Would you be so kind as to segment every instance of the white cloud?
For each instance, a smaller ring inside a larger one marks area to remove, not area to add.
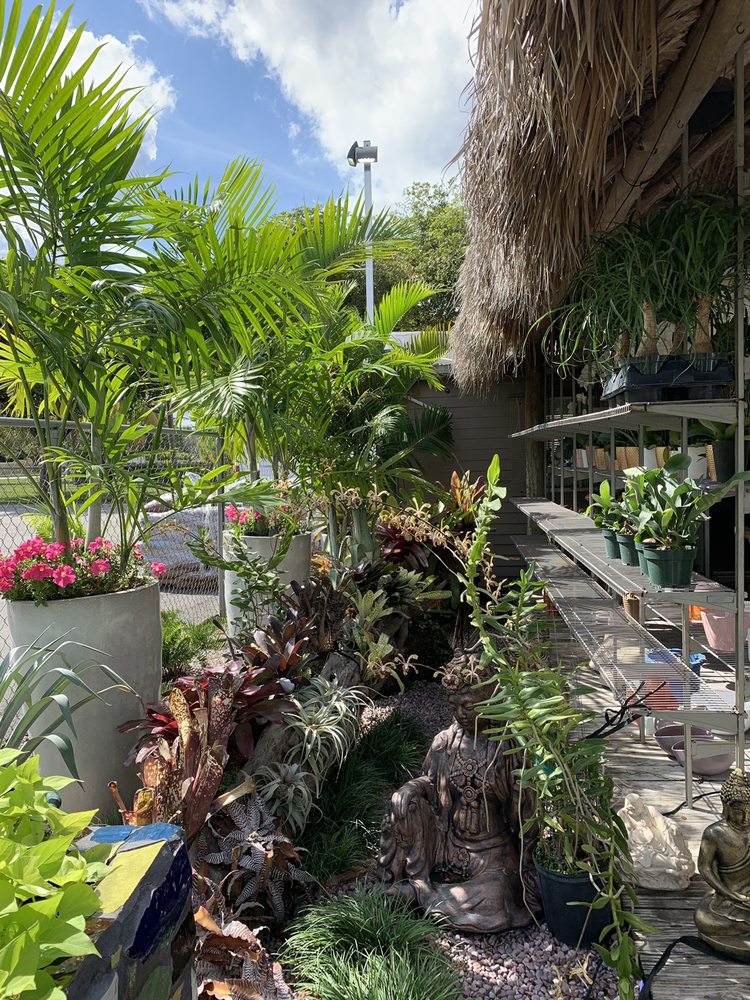
[[[125,86],[137,88],[138,92],[133,101],[132,108],[135,116],[149,110],[154,115],[145,134],[141,156],[150,161],[155,160],[157,153],[157,136],[159,115],[174,108],[176,103],[176,95],[169,78],[160,74],[154,63],[137,52],[136,45],[144,40],[142,36],[131,35],[126,42],[112,35],[97,36],[88,31],[83,31],[76,54],[77,63],[83,62],[97,46],[102,46],[87,76],[94,82],[102,82],[119,68],[121,72],[125,72]]]
[[[459,148],[466,119],[462,94],[472,75],[467,37],[478,0],[356,0],[205,0],[139,0],[151,16],[162,15],[181,30],[195,35],[217,38],[238,59],[249,62],[261,60],[278,81],[286,99],[300,112],[325,156],[345,180],[354,180],[354,172],[346,165],[346,153],[353,140],[369,139],[379,146],[379,161],[372,175],[380,200],[397,201],[404,187],[415,180],[438,180]],[[299,156],[301,136],[289,135]]]

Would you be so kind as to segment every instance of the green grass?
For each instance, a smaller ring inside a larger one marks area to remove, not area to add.
[[[397,995],[399,1000],[456,1000],[460,992],[458,978],[446,959],[433,942],[436,926],[432,920],[417,915],[406,901],[387,896],[381,886],[368,889],[361,888],[352,896],[341,897],[318,904],[292,924],[281,960],[293,970],[296,988],[317,1000],[392,1000]]]
[[[349,754],[339,772],[332,775],[325,783],[318,804],[319,818],[311,822],[306,829],[300,846],[305,849],[304,864],[307,870],[322,883],[344,874],[361,871],[372,862],[378,847],[380,826],[390,792],[419,771],[427,748],[427,742],[420,728],[413,720],[394,714],[368,731]]]

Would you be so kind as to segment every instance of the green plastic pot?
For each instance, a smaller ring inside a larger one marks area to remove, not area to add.
[[[614,530],[609,528],[603,528],[601,532],[604,542],[606,558],[616,559],[620,559],[620,554],[619,545]]]
[[[648,575],[648,568],[645,556],[645,548],[643,542],[636,541],[635,546],[638,558],[638,563],[640,571],[645,575]]]
[[[615,532],[618,545],[620,557],[621,561],[627,566],[638,567],[638,555],[635,546],[635,541],[633,535],[625,535],[619,532]]]
[[[678,549],[661,550],[648,546],[644,546],[644,554],[646,562],[649,581],[656,587],[667,589],[676,588],[682,588],[690,586],[696,551],[693,547]]]

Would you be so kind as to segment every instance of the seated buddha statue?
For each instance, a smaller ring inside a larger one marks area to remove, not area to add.
[[[701,938],[717,951],[726,953],[737,959],[750,962],[750,779],[740,770],[734,770],[721,788],[722,818],[704,831],[698,858],[698,869],[711,891],[698,906],[695,913],[695,921]]]
[[[519,754],[507,752],[508,742],[487,739],[482,721],[474,714],[474,707],[485,695],[467,687],[452,694],[453,723],[434,738],[425,760],[422,775],[406,783],[393,796],[382,826],[378,868],[380,876],[392,892],[406,895],[423,908],[442,915],[454,928],[468,932],[489,933],[527,926],[541,907],[532,862],[534,836],[526,833],[522,844],[520,829],[532,810],[531,791],[521,789],[513,771],[519,767]]]

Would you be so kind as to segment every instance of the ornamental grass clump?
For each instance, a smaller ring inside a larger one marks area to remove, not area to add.
[[[147,568],[139,547],[134,547],[131,554],[124,558],[120,547],[99,537],[86,544],[82,538],[73,539],[69,554],[64,545],[58,542],[47,543],[41,536],[36,536],[17,547],[11,555],[0,560],[0,591],[6,599],[20,601],[33,600],[38,606],[54,599],[91,596],[118,592],[147,584],[165,573],[167,568],[163,563],[154,561]]]
[[[329,900],[312,908],[292,925],[283,954],[283,961],[293,968],[296,988],[315,1000],[392,1000],[396,989],[399,1000],[457,1000],[461,993],[458,977],[433,941],[439,927],[434,920],[417,916],[406,901],[389,897],[381,887],[370,889],[361,888],[352,896]]]

